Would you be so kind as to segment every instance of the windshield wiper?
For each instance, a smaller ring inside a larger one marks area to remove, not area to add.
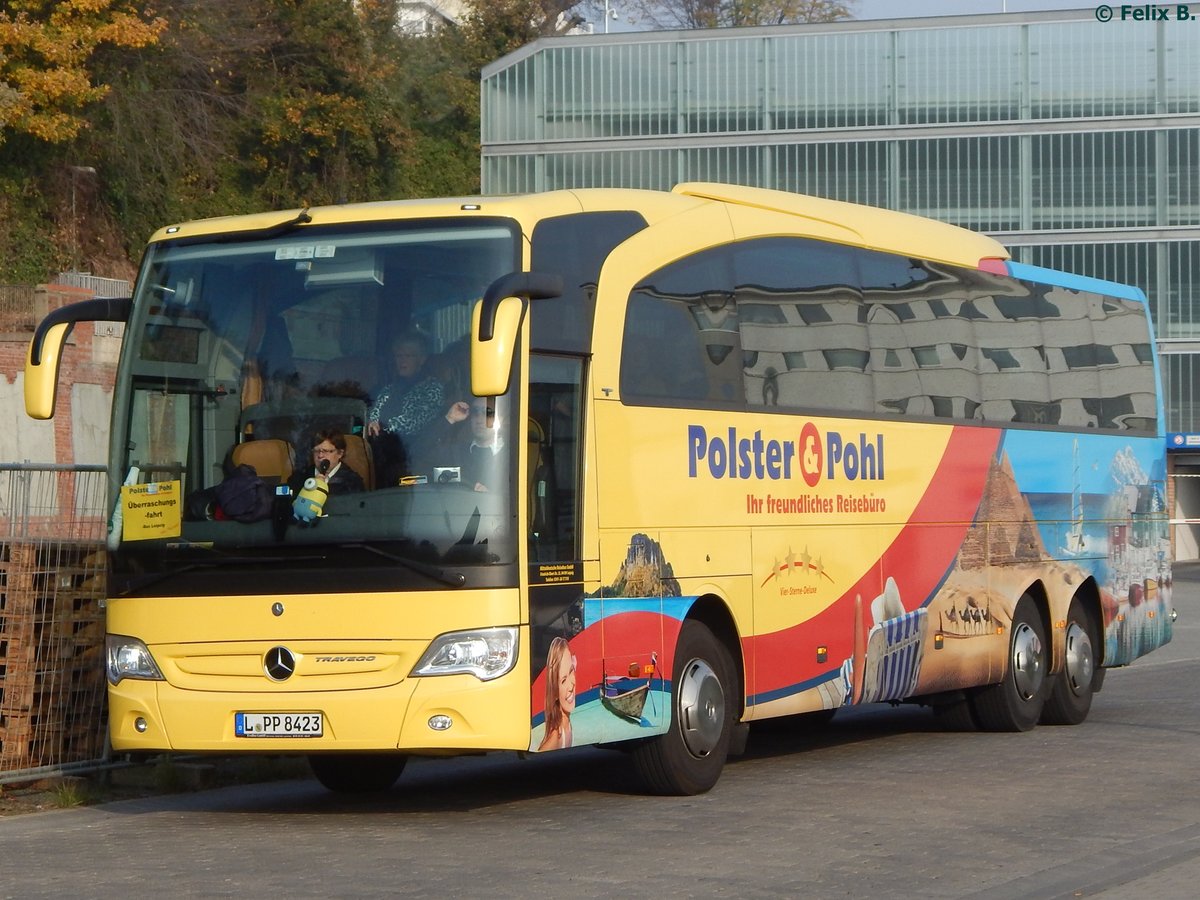
[[[463,587],[466,583],[466,577],[461,572],[449,573],[444,569],[409,558],[389,553],[371,545],[360,543],[348,543],[339,545],[346,549],[360,549],[377,555],[399,564],[411,570],[452,587]]]

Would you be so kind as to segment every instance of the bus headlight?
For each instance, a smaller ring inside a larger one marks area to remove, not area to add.
[[[148,680],[164,680],[162,675],[150,652],[144,643],[138,639],[119,635],[107,635],[106,642],[107,678],[111,684],[115,685],[125,678]]]
[[[515,626],[448,633],[435,638],[412,671],[413,676],[427,676],[469,673],[484,681],[498,678],[511,670],[516,662],[519,631]]]

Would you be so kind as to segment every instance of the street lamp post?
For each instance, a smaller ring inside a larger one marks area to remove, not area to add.
[[[619,17],[615,10],[610,9],[610,0],[605,0],[604,5],[604,33],[609,34],[609,23],[610,19],[615,19]]]
[[[78,166],[72,165],[67,167],[71,174],[71,264],[73,272],[78,272],[79,265],[78,260],[78,227],[76,197],[77,178],[81,175],[96,176],[96,168],[89,166]]]

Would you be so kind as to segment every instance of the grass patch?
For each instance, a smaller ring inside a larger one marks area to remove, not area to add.
[[[66,779],[55,785],[52,791],[53,804],[59,808],[72,808],[87,805],[92,802],[93,796],[88,783],[81,779]]]

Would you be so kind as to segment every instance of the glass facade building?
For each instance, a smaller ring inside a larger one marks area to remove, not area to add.
[[[668,189],[680,181],[722,181],[788,190],[914,212],[988,233],[1007,245],[1016,260],[1139,285],[1150,297],[1167,384],[1169,430],[1200,433],[1200,21],[1101,22],[1088,10],[542,39],[486,68],[482,82],[482,177],[484,194],[598,186]]]

